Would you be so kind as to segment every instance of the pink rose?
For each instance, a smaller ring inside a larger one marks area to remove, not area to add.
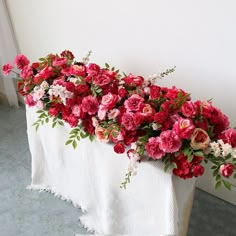
[[[224,142],[225,143],[227,143],[231,145],[233,149],[234,148],[236,147],[236,130],[232,128],[230,128],[226,130],[220,137]]]
[[[211,102],[201,101],[199,100],[195,102],[195,104],[200,114],[201,113],[204,117],[209,118],[211,117],[211,112],[212,114],[213,108]]]
[[[125,148],[123,144],[121,143],[117,143],[114,147],[114,151],[119,154],[121,154],[125,152]]]
[[[129,111],[137,111],[141,110],[141,107],[142,109],[144,99],[138,95],[137,94],[133,94],[132,96],[127,99],[124,103],[124,105],[128,112]]]
[[[193,132],[195,128],[195,127],[192,120],[188,119],[186,119],[180,118],[179,120],[174,123],[173,128],[173,129],[178,136],[183,139],[189,139]]]
[[[150,104],[144,104],[144,107],[142,109],[142,114],[144,115],[148,114],[146,115],[151,114],[155,112],[153,108],[152,108]]]
[[[98,140],[102,142],[108,142],[109,140],[109,135],[108,131],[104,128],[100,126],[97,126],[95,129],[95,134]]]
[[[164,152],[171,153],[177,152],[180,148],[182,143],[178,135],[172,130],[165,130],[167,131],[162,131],[160,135],[160,149],[164,151]]]
[[[231,176],[233,174],[234,170],[234,166],[232,164],[228,163],[226,164],[224,164],[220,166],[220,174],[225,177],[227,178]]]
[[[190,146],[194,149],[200,149],[204,150],[205,149],[209,146],[210,140],[210,139],[206,131],[200,128],[195,128],[195,129],[192,135],[191,136],[191,141]]]
[[[82,64],[74,64],[76,65],[72,65],[70,68],[70,73],[77,76],[85,76],[86,72],[86,67]]]
[[[117,116],[118,116],[120,112],[119,109],[115,109],[117,108],[110,110],[108,114],[108,118],[111,119],[115,120]]]
[[[114,94],[110,93],[107,94],[102,97],[101,104],[103,107],[104,108],[109,110],[115,107],[116,104],[118,99],[118,96]]]
[[[196,109],[196,105],[192,102],[190,101],[185,102],[181,107],[181,110],[182,114],[186,117],[193,118],[195,117],[197,113]]]
[[[84,97],[82,101],[82,105],[83,111],[88,113],[89,115],[93,115],[97,112],[99,108],[99,104],[97,100],[98,99],[90,95],[85,97]]]
[[[103,74],[101,75],[95,76],[93,81],[95,85],[99,86],[103,86],[109,84],[111,82],[111,78],[108,76]]]
[[[58,67],[61,66],[65,65],[67,62],[68,61],[67,58],[56,58],[53,62],[53,66],[57,67],[58,65]]]
[[[6,63],[8,64],[3,65],[2,70],[3,70],[3,74],[5,75],[9,75],[13,68],[13,67],[10,63]]]
[[[18,54],[15,58],[14,64],[15,63],[18,69],[22,69],[30,63],[30,62],[27,57],[22,54]]]
[[[100,105],[99,108],[98,112],[98,116],[99,120],[105,120],[107,112],[107,109],[103,108],[104,107]]]
[[[123,78],[123,80],[124,80],[126,84],[133,86],[141,86],[143,84],[144,80],[144,78],[140,76],[136,76],[130,73],[127,77]]]
[[[160,149],[160,139],[159,137],[153,138],[155,137],[151,137],[151,139],[150,137],[147,143],[146,142],[145,148],[147,152],[148,156],[152,157],[154,159],[160,159],[165,155],[165,151],[164,153],[163,150]]]
[[[125,134],[124,130],[119,131],[117,130],[112,130],[110,133],[109,138],[115,143],[120,142],[118,141],[122,141],[124,140],[124,136]]]
[[[126,128],[124,129],[130,130],[134,130],[136,129],[136,125],[134,124],[133,113],[127,112],[123,114],[121,124]]]

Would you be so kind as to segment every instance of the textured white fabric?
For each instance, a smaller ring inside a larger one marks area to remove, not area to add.
[[[37,132],[32,125],[38,116],[33,108],[26,108],[27,114],[28,134],[30,150],[32,155],[32,183],[30,187],[32,189],[44,190],[52,192],[65,200],[71,200],[74,205],[81,208],[84,212],[80,220],[84,227],[91,231],[95,231],[99,235],[181,235],[184,210],[188,200],[194,188],[195,179],[185,180],[181,180],[170,173],[164,173],[161,161],[151,161],[143,162],[138,165],[138,172],[136,176],[132,177],[131,181],[126,190],[120,189],[120,185],[124,178],[128,165],[128,159],[125,155],[115,154],[111,145],[95,141],[90,143],[89,139],[85,139],[78,143],[76,151],[70,146],[64,146],[69,134],[70,128],[67,124],[63,127],[51,128],[51,123],[39,127]]]

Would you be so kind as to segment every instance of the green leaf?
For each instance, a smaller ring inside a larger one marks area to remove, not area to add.
[[[53,129],[55,127],[57,123],[55,122],[53,122],[52,127]]]
[[[38,131],[39,125],[38,123],[36,126],[36,131]]]
[[[223,183],[226,189],[227,188],[229,190],[231,190],[231,184],[228,182],[224,180],[223,179]]]
[[[74,140],[73,139],[72,145],[75,150],[77,146],[77,142]]]
[[[81,132],[80,135],[81,138],[83,139],[89,136],[89,135],[90,134]]]
[[[211,167],[212,171],[214,169],[217,169],[217,165],[216,167],[215,165]]]
[[[198,156],[202,156],[200,157],[204,156],[204,155],[202,151],[198,151],[193,153],[195,154],[193,155]]]
[[[221,176],[218,174],[216,177],[216,181],[217,181],[221,180]]]
[[[45,112],[43,110],[39,110],[35,113],[40,113]]]
[[[215,189],[217,189],[221,187],[221,181],[217,181],[219,182],[216,182],[215,187]]]
[[[49,118],[47,117],[45,120],[46,124],[47,123],[49,122]]]
[[[64,126],[64,125],[63,121],[58,121],[59,125]]]
[[[78,136],[76,137],[78,141],[80,141],[80,137]]]
[[[191,154],[189,154],[187,159],[189,163],[190,162],[191,163],[193,159],[193,155]]]
[[[236,178],[236,173],[234,173],[233,178]]]
[[[64,144],[67,145],[71,144],[73,140],[69,140]]]
[[[169,168],[170,164],[166,164],[164,168],[164,172],[167,172],[168,168]]]
[[[218,172],[219,174],[218,168],[213,171],[213,175],[214,177],[218,175]]]
[[[183,151],[184,155],[187,156],[188,156],[189,152],[189,149],[187,148],[186,147]]]
[[[105,63],[105,67],[108,69],[110,67],[108,63]]]
[[[90,134],[89,137],[90,141],[92,142],[95,138],[95,136]]]

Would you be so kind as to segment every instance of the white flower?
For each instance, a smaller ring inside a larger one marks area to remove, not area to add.
[[[227,144],[223,144],[222,147],[222,153],[223,157],[225,157],[230,154],[232,153],[232,146],[230,144],[226,143]]]
[[[155,123],[153,123],[152,126],[153,130],[157,130],[158,129],[158,125]]]
[[[67,98],[71,98],[73,95],[73,93],[68,91],[67,89],[66,91],[66,88],[62,86],[57,84],[58,85],[52,85],[49,90],[49,93],[52,98],[52,96],[59,97],[64,105],[65,103],[66,105],[66,100]]]
[[[214,153],[215,154],[213,155],[217,157],[220,156],[221,152],[220,146],[218,142],[211,142],[210,145],[211,149]]]

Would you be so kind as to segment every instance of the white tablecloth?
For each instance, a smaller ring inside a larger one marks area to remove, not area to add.
[[[76,206],[81,208],[84,212],[80,220],[83,225],[89,230],[93,230],[96,234],[103,235],[180,235],[184,235],[186,230],[186,226],[191,208],[192,194],[194,189],[195,179],[186,180],[182,180],[174,176],[170,173],[164,173],[163,169],[163,165],[161,161],[150,161],[140,163],[138,167],[138,172],[136,176],[132,177],[131,181],[126,190],[120,188],[120,184],[124,179],[128,164],[128,160],[126,154],[122,155],[114,153],[112,146],[107,144],[96,141],[92,142],[88,139],[80,141],[76,150],[69,146],[64,145],[69,136],[70,128],[67,124],[53,129],[52,130],[50,121],[47,125],[40,126],[37,132],[32,125],[36,120],[37,116],[34,108],[26,108],[27,118],[29,145],[32,156],[32,181],[30,189],[42,190],[46,190],[51,192],[65,200],[69,200]]]

